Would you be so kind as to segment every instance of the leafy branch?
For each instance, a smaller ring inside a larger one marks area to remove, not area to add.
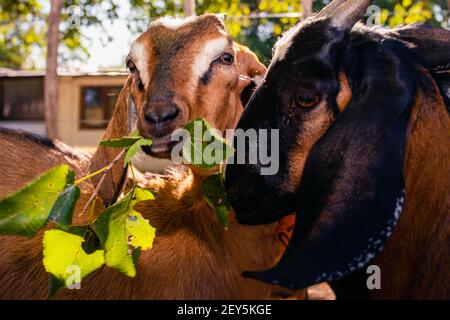
[[[183,147],[183,156],[187,162],[200,169],[204,169],[208,170],[218,168],[218,172],[209,176],[202,182],[201,189],[206,202],[215,212],[218,221],[226,230],[229,226],[229,213],[231,210],[231,205],[226,194],[225,184],[224,167],[223,162],[232,156],[235,151],[233,147],[227,143],[218,130],[211,127],[209,123],[202,118],[197,118],[189,123],[184,127],[190,137]]]
[[[73,212],[80,197],[80,184],[98,175],[103,175],[81,212],[81,216],[92,205],[109,171],[124,157],[124,167],[129,166],[133,172],[131,160],[142,146],[151,146],[152,140],[140,137],[136,131],[130,136],[100,142],[102,146],[123,149],[107,166],[78,179],[68,165],[63,164],[50,169],[18,191],[10,194],[0,200],[0,235],[15,235],[32,237],[42,228],[47,227],[43,237],[43,264],[49,275],[49,297],[53,296],[62,288],[79,288],[82,279],[104,265],[110,267],[130,277],[136,276],[136,263],[141,251],[151,249],[155,235],[155,230],[143,216],[133,208],[142,201],[154,200],[154,196],[150,191],[137,187],[135,182],[133,188],[124,197],[105,209],[88,225],[72,225]],[[205,200],[215,212],[219,223],[227,229],[229,225],[228,215],[231,208],[225,192],[223,162],[234,150],[205,120],[198,118],[185,126],[191,138],[187,140],[183,146],[183,155],[188,162],[202,169],[220,168],[218,173],[210,176],[204,180],[201,187]],[[215,161],[207,161],[205,151],[213,145],[211,154]],[[200,136],[193,131],[201,125]]]
[[[124,148],[110,164],[103,168],[75,181],[75,173],[66,165],[60,165],[50,169],[18,191],[7,196],[0,200],[0,234],[15,235],[31,237],[50,222],[54,222],[55,228],[44,232],[43,243],[43,262],[45,269],[49,274],[49,296],[55,295],[60,288],[68,288],[79,287],[82,279],[105,264],[131,277],[136,275],[135,264],[141,250],[150,250],[156,231],[141,214],[133,209],[138,202],[155,199],[152,193],[136,186],[123,198],[104,210],[93,222],[87,225],[72,225],[73,212],[80,195],[79,184],[99,174],[103,174],[96,188],[82,210],[82,215],[95,199],[101,186],[104,182],[106,175],[125,154],[131,159],[140,148],[136,146],[152,144],[150,140],[135,136],[127,144],[122,143],[120,147]],[[125,166],[130,162],[126,159]]]
[[[103,173],[103,175],[98,183],[91,196],[83,208],[81,212],[81,216],[85,213],[87,209],[96,197],[97,196],[99,191],[105,180],[108,171],[110,171],[113,167],[121,158],[124,154],[126,150],[122,150],[111,163],[107,166],[85,177],[78,180],[79,184],[80,183],[97,175],[101,173]]]

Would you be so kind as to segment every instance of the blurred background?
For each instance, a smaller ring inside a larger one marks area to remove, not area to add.
[[[16,128],[47,135],[52,138],[58,138],[71,145],[90,150],[96,146],[111,116],[118,93],[127,76],[124,61],[130,45],[152,20],[164,15],[179,16],[208,13],[227,13],[226,28],[235,40],[250,47],[265,64],[269,64],[273,45],[279,36],[301,19],[321,9],[330,0],[196,0],[175,1],[159,0],[37,0],[22,1],[0,0],[0,127]],[[450,24],[449,6],[450,0],[376,0],[364,18],[367,24],[390,28],[416,22],[426,22],[433,25],[449,28]]]

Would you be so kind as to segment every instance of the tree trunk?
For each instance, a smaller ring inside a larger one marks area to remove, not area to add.
[[[447,8],[450,12],[450,0],[447,0]]]
[[[312,15],[313,14],[312,3],[313,0],[302,0],[302,6],[303,18],[306,18]]]
[[[58,116],[58,100],[59,82],[57,72],[58,60],[59,28],[60,18],[63,5],[63,0],[51,0],[51,10],[48,18],[47,49],[46,69],[45,80],[44,100],[45,112],[46,131],[49,138],[54,139],[58,138],[58,130],[57,126]]]
[[[185,17],[192,16],[196,14],[195,11],[195,0],[184,0],[184,15]]]

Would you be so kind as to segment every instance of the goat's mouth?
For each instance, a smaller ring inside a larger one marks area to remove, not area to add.
[[[171,138],[171,134],[161,137],[156,138],[152,138],[153,142],[151,146],[143,146],[142,149],[145,153],[151,156],[159,158],[170,158],[170,152],[177,142],[178,141],[172,141]]]

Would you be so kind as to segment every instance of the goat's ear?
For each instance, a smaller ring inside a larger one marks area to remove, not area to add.
[[[429,69],[435,71],[446,70],[450,70],[450,31],[445,29],[434,27],[421,23],[418,23],[410,25],[404,27],[391,30],[387,34],[406,42],[411,46],[411,50],[418,55]]]
[[[241,97],[242,104],[245,106],[249,99],[253,90],[259,83],[263,78],[266,72],[266,68],[259,60],[255,53],[252,52],[248,47],[235,43],[234,45],[236,52],[236,61],[238,66],[239,74],[239,79],[238,90]]]
[[[128,108],[134,107],[130,101],[132,99],[130,93],[130,87],[131,79],[129,78],[119,94],[113,115],[101,140],[107,140],[119,138],[128,135],[130,131],[130,114],[134,112]],[[114,202],[122,190],[126,176],[126,170],[123,165],[123,156],[107,173],[98,193],[106,205]],[[120,153],[121,149],[102,147],[104,146],[98,146],[91,160],[89,171],[94,172],[110,164]],[[92,178],[95,187],[98,184],[102,175],[98,175]]]
[[[390,64],[384,61],[365,66],[366,74],[360,79],[349,79],[352,84],[353,98],[324,135],[315,143],[308,156],[298,191],[298,212],[293,236],[283,257],[274,268],[260,272],[246,272],[245,276],[292,288],[304,288],[316,283],[336,280],[364,267],[382,248],[392,231],[402,209],[404,188],[403,177],[403,157],[409,119],[414,101],[415,88],[413,75],[399,66],[398,61]]]
[[[225,13],[218,13],[214,15],[220,20],[220,21],[224,26],[227,16],[227,14]]]

